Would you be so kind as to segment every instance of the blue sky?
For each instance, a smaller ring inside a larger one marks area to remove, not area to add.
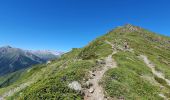
[[[1,0],[0,3],[0,46],[9,45],[25,49],[31,49],[35,50],[44,49],[56,50],[65,51],[69,51],[71,48],[82,47],[89,43],[89,42],[97,37],[102,35],[113,28],[128,23],[143,27],[155,32],[170,36],[170,5],[169,7],[170,1],[168,0]]]

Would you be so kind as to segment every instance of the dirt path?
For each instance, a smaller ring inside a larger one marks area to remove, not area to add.
[[[140,55],[140,56],[143,60],[146,65],[151,69],[153,74],[159,78],[160,78],[166,81],[166,82],[170,87],[170,80],[166,79],[163,73],[156,71],[155,68],[154,64],[152,63],[151,62],[147,57],[148,56],[142,55]],[[167,100],[167,97],[163,94],[159,94],[159,96],[165,99],[166,100]],[[162,86],[162,85],[161,84],[161,86]]]
[[[24,83],[17,87],[12,89],[5,93],[1,96],[0,95],[0,100],[5,100],[5,97],[7,97],[11,96],[15,93],[20,91],[21,90],[25,88],[31,84],[33,83],[31,82],[26,82],[28,83]]]
[[[0,96],[0,100],[6,100],[1,96]]]
[[[94,76],[93,77],[92,79],[89,79],[89,82],[93,85],[89,88],[91,89],[87,89],[85,92],[85,95],[84,100],[107,100],[107,98],[105,98],[103,89],[101,85],[99,83],[100,81],[103,77],[106,71],[107,71],[112,68],[115,68],[116,67],[116,63],[113,59],[112,56],[116,53],[114,49],[113,52],[113,53],[107,57],[105,59],[105,63],[104,67],[101,67],[103,68],[97,70],[93,72],[90,73]],[[112,47],[113,48],[114,48],[112,44],[109,42],[108,45],[109,43]]]
[[[140,57],[144,60],[145,64],[150,68],[151,68],[153,74],[156,76],[165,80],[170,87],[170,80],[166,79],[163,73],[156,71],[155,68],[154,64],[150,63],[152,62],[150,61],[149,60],[146,56],[142,55]]]

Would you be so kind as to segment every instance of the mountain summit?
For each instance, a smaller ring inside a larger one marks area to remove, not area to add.
[[[14,82],[0,90],[0,94],[2,99],[6,98],[10,99],[25,100],[41,100],[45,99],[70,100],[123,100],[166,100],[170,98],[170,66],[170,38],[156,34],[140,27],[127,24],[127,25],[115,28],[109,32],[102,36],[96,39],[83,48],[75,48],[71,51],[62,55],[59,59],[55,60],[48,64],[41,64],[30,68],[25,70],[22,74],[25,77],[20,77]],[[21,71],[14,74],[16,75],[21,74]],[[12,79],[5,79],[9,81],[17,77],[13,77]]]

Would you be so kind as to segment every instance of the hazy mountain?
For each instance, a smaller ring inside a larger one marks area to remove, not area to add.
[[[46,99],[67,100],[129,100],[168,100],[170,97],[170,55],[170,38],[156,34],[143,28],[127,24],[127,25],[115,28],[103,36],[99,37],[83,48],[75,48],[71,51],[63,55],[58,59],[53,61],[49,64],[41,64],[27,69],[23,72],[18,72],[8,75],[9,79],[3,78],[5,77],[0,78],[1,82],[11,83],[6,86],[2,89],[0,89],[0,94],[2,99],[4,98],[20,100],[42,100]],[[16,79],[17,80],[11,82],[9,81]]]
[[[36,51],[29,51],[42,59],[46,60],[50,60],[55,59],[59,57],[64,53],[62,52],[55,51],[47,50],[40,50]]]
[[[10,46],[5,46],[0,48],[0,75],[3,75],[9,73],[25,68],[29,67],[33,65],[43,63],[47,61],[48,60],[50,60],[58,57],[58,55],[53,53],[47,52],[36,51],[35,53],[24,50],[18,48],[14,48]]]

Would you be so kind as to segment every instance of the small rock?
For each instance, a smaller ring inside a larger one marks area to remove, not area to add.
[[[91,93],[93,93],[95,89],[94,88],[90,88],[89,91]]]
[[[160,90],[163,90],[164,86],[160,86]]]
[[[51,64],[51,61],[47,61],[46,64],[46,65]]]
[[[88,77],[91,79],[94,79],[93,76]]]
[[[81,90],[80,93],[82,96],[85,96],[85,91],[83,90]]]
[[[94,85],[90,82],[88,80],[86,83],[86,88],[88,88],[88,89],[92,86]]]
[[[107,96],[104,96],[104,98],[107,98]]]
[[[95,74],[93,73],[90,74],[90,79],[94,79]]]
[[[125,98],[121,96],[120,98],[119,96],[119,100],[125,100]]]
[[[101,60],[97,60],[96,62],[98,65],[102,65],[106,64],[105,61],[100,59]]]
[[[93,72],[92,75],[92,76],[96,76]]]

